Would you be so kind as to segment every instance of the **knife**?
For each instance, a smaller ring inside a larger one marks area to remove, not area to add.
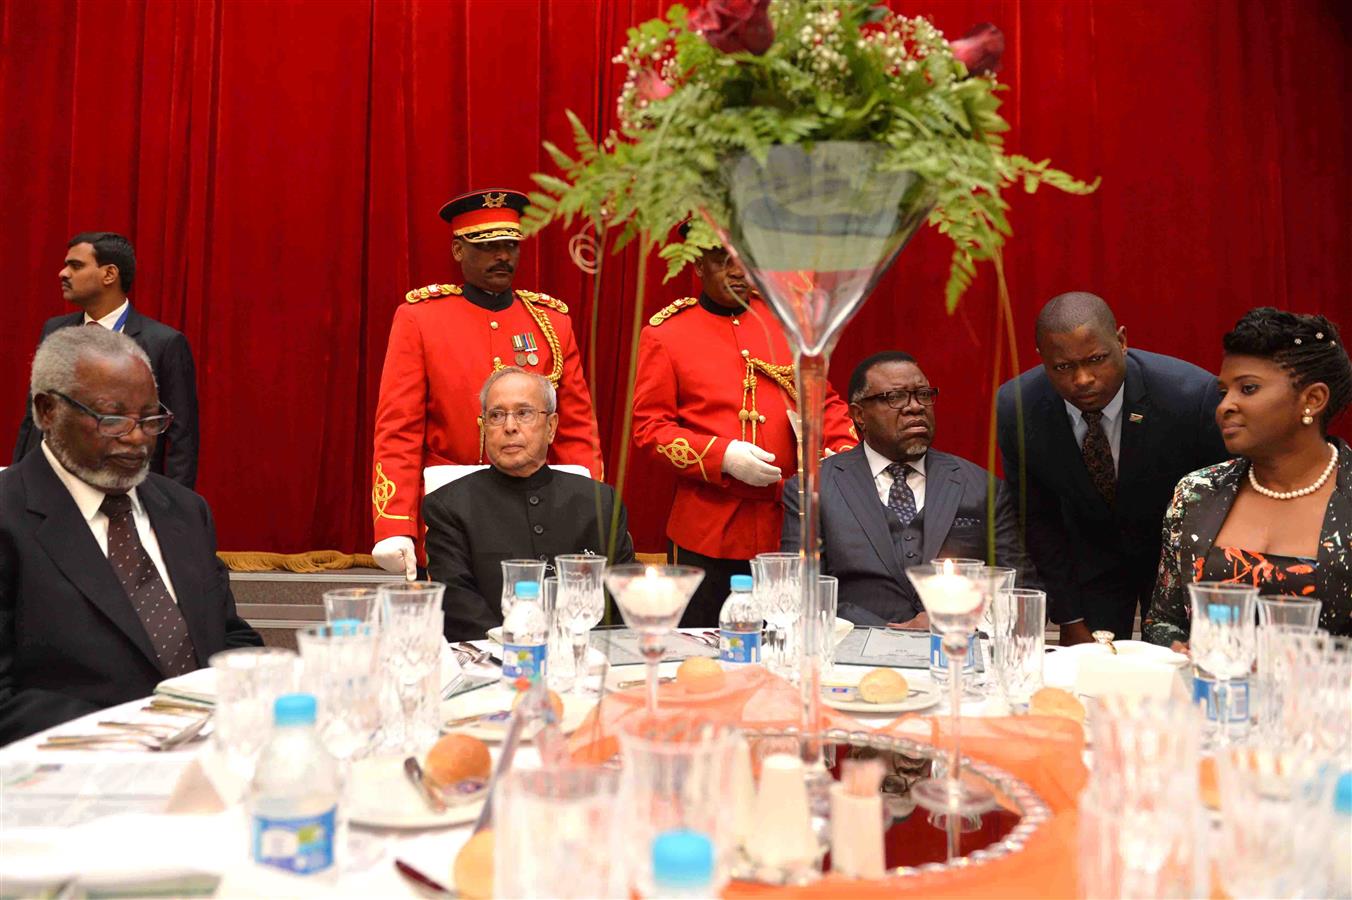
[[[432,788],[427,784],[422,767],[415,757],[410,756],[404,760],[404,769],[407,779],[416,787],[426,803],[435,813],[444,813],[447,809],[446,805]]]

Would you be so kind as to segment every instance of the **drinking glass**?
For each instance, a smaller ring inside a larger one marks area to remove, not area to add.
[[[1352,639],[1331,636],[1325,632],[1287,635],[1285,639],[1286,664],[1289,669],[1290,689],[1285,692],[1281,712],[1281,733],[1284,738],[1282,745],[1312,757],[1346,760],[1352,752],[1352,729],[1349,725],[1349,711],[1352,707]]]
[[[1043,662],[1045,653],[1046,593],[1040,590],[1015,588],[1006,588],[995,591],[992,642],[994,668],[1005,700],[1015,713],[1026,712],[1032,695],[1043,686]]]
[[[651,847],[656,836],[671,829],[687,828],[708,835],[715,848],[715,867],[711,896],[718,896],[728,879],[734,820],[728,809],[732,792],[732,763],[736,732],[687,719],[656,720],[649,718],[621,728],[619,736],[622,758],[620,809],[624,810],[625,857],[631,862],[631,884],[642,897],[654,896],[651,867]]]
[[[547,566],[546,561],[533,559],[509,559],[501,562],[502,575],[501,610],[505,620],[515,599],[515,585],[520,581],[543,582]]]
[[[1257,587],[1219,582],[1197,582],[1188,585],[1192,601],[1190,647],[1194,663],[1214,678],[1218,730],[1217,745],[1223,747],[1230,743],[1231,692],[1230,679],[1247,676],[1255,660],[1256,650],[1255,608],[1257,597]]]
[[[619,773],[597,767],[547,768],[511,770],[504,775],[493,795],[495,821],[512,826],[497,829],[494,874],[494,895],[501,897],[524,898],[587,898],[628,896],[623,850],[619,845],[621,816],[616,816]]]
[[[550,626],[548,636],[546,678],[548,687],[555,691],[563,691],[573,686],[574,670],[572,666],[572,642],[571,635],[558,613],[559,580],[557,576],[547,576],[540,584],[540,595],[542,608],[552,611],[549,616]]]
[[[835,621],[838,609],[838,580],[835,576],[821,575],[818,579],[818,589],[821,595],[821,600],[818,607],[823,618],[818,632],[821,642],[820,656],[822,673],[829,672],[833,668],[836,644],[835,631]]]
[[[1313,632],[1317,627],[1322,604],[1320,600],[1308,597],[1277,595],[1268,595],[1258,597],[1259,626],[1274,625],[1297,626]]]
[[[339,621],[354,621],[378,626],[380,609],[379,592],[374,588],[344,588],[324,592],[323,597],[326,619],[329,624]]]
[[[1091,707],[1089,721],[1095,756],[1094,775],[1080,799],[1080,851],[1082,891],[1086,898],[1194,897],[1203,895],[1206,856],[1204,824],[1198,789],[1201,719],[1197,710],[1184,701],[1115,696],[1102,697]]]
[[[1333,788],[1343,766],[1330,764],[1329,759],[1274,745],[1223,749],[1216,756],[1221,805],[1217,870],[1226,895],[1234,897],[1330,897],[1327,864],[1331,843],[1317,836],[1333,834]]]
[[[949,684],[947,657],[943,650],[942,635],[938,628],[930,624],[930,659],[929,670],[932,682],[941,689]],[[974,578],[985,569],[985,561],[969,558],[938,558],[929,561],[929,564],[944,570]],[[964,659],[964,675],[973,677],[973,685],[963,685],[966,692],[979,695],[975,685],[976,674],[976,657],[981,652],[980,643],[975,634],[969,639],[968,654]],[[983,617],[983,624],[988,616],[988,611]]]
[[[216,677],[216,698],[212,738],[214,746],[230,772],[245,786],[251,780],[259,754],[272,733],[274,701],[279,696],[296,690],[298,656],[294,651],[282,648],[250,647],[219,652],[210,657],[209,664]]]
[[[399,703],[399,728],[405,755],[414,755],[420,745],[434,740],[438,730],[438,710],[440,659],[444,621],[442,602],[445,586],[436,582],[400,582],[382,585],[378,588],[382,600],[381,665],[394,681]]]
[[[575,695],[580,698],[585,696],[585,663],[589,644],[590,630],[600,622],[605,610],[604,579],[607,557],[591,554],[569,554],[557,556],[555,560],[559,583],[555,615],[563,630],[571,637],[574,678],[573,687]]]
[[[753,594],[762,614],[770,626],[768,633],[771,639],[768,667],[781,676],[791,678],[797,673],[793,671],[791,645],[793,628],[801,613],[802,558],[798,553],[760,553],[751,562],[754,581]]]
[[[658,668],[665,649],[667,637],[675,628],[695,591],[704,577],[704,571],[694,567],[674,565],[648,566],[641,564],[628,564],[606,568],[604,576],[605,585],[614,598],[627,626],[639,634],[639,648],[646,664],[647,701],[646,708],[649,716],[656,714],[658,689]]]
[[[940,633],[949,668],[950,702],[950,727],[953,742],[945,778],[932,777],[914,784],[912,794],[918,803],[931,811],[960,815],[988,809],[994,799],[990,791],[974,784],[964,783],[961,778],[960,727],[962,688],[962,664],[968,650],[969,639],[975,631],[990,600],[989,580],[979,576],[958,574],[956,565],[948,564],[938,567],[931,564],[907,568],[906,573],[920,597],[931,624]]]
[[[978,697],[984,696],[985,691],[994,681],[994,648],[991,639],[994,629],[994,599],[998,591],[1015,587],[1018,571],[1011,567],[987,566],[983,565],[978,574],[982,576],[984,584],[989,585],[991,601],[987,603],[979,630],[988,640],[982,641],[979,634],[976,644],[976,652],[981,655],[984,664],[981,672],[974,674],[973,683]]]
[[[298,630],[297,637],[303,668],[302,685],[304,690],[314,694],[318,703],[317,732],[329,751],[337,760],[345,773],[353,760],[363,757],[370,750],[380,726],[380,702],[379,633],[376,627],[347,620],[335,625],[317,625]]]

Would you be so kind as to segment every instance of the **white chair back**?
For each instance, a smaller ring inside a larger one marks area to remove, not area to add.
[[[441,465],[424,468],[424,494],[429,494],[449,483],[477,471],[488,468],[488,465]],[[580,475],[584,477],[591,477],[589,470],[585,467],[577,465],[566,464],[564,465],[550,465],[551,469]]]

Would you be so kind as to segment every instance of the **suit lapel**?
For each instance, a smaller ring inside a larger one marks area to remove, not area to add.
[[[29,512],[41,520],[35,530],[36,539],[61,573],[133,643],[157,669],[159,663],[145,628],[70,494],[52,469],[41,450],[27,456],[23,464]]]
[[[1141,367],[1135,359],[1128,354],[1123,406],[1119,413],[1122,418],[1120,434],[1117,495],[1119,504],[1134,495],[1130,489],[1143,473],[1142,467],[1143,449],[1147,425],[1150,420],[1150,401]]]
[[[931,450],[927,455],[925,497],[923,513],[922,562],[926,563],[938,557],[942,545],[952,526],[962,495],[962,484],[958,476],[958,467],[942,453]]]
[[[205,630],[207,622],[202,574],[197,568],[189,564],[188,559],[197,556],[188,552],[196,541],[180,509],[173,505],[159,487],[149,479],[136,490],[145,507],[156,536],[169,578],[195,650],[198,654],[198,666],[206,665],[199,648],[207,646]]]
[[[134,305],[129,305],[127,313],[127,319],[121,332],[130,337],[138,336],[142,330],[143,318],[135,308]]]
[[[874,549],[890,573],[901,583],[905,582],[888,527],[883,506],[879,498],[861,442],[857,448],[829,459],[830,469],[840,488],[841,493]]]

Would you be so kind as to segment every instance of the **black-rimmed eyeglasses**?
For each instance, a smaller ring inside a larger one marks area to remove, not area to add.
[[[160,407],[165,413],[143,417],[101,414],[82,403],[58,391],[47,391],[51,394],[58,397],[85,414],[95,419],[98,433],[106,437],[123,437],[129,434],[139,425],[144,433],[149,436],[158,436],[169,428],[174,418],[172,412],[161,403]]]
[[[861,404],[872,401],[883,400],[893,409],[901,409],[909,405],[912,397],[923,406],[933,406],[939,393],[939,389],[932,387],[925,387],[912,390],[904,389],[897,389],[859,398],[856,402]]]

